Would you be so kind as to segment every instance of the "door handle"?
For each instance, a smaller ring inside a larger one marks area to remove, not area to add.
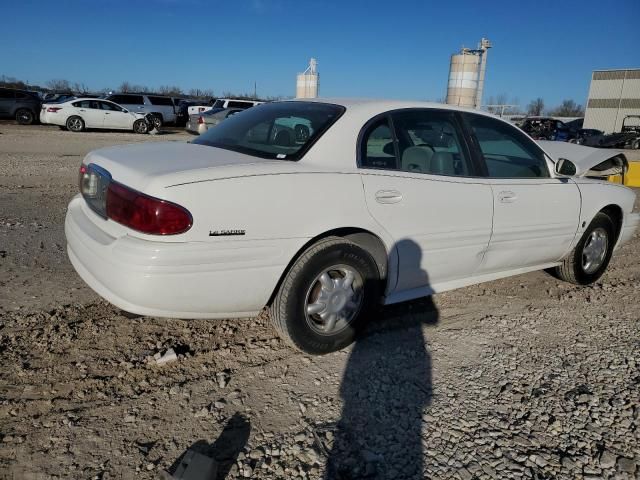
[[[401,201],[403,197],[400,191],[392,190],[380,190],[375,193],[376,202],[384,204],[390,204],[397,203]]]
[[[516,201],[517,200],[517,196],[514,192],[510,191],[503,191],[498,194],[499,201],[502,203],[512,203]]]
[[[105,112],[105,115],[109,115],[110,113],[109,112]]]

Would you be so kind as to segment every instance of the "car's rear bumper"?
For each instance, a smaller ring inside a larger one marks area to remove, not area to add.
[[[207,131],[207,127],[206,124],[200,124],[192,121],[188,121],[185,127],[185,128],[188,132],[200,135],[201,134]]]
[[[95,222],[109,221],[95,218],[79,195],[70,202],[65,223],[68,255],[75,269],[85,282],[102,297],[118,307],[135,314],[180,318],[226,318],[255,316],[266,304],[290,259],[290,250],[297,251],[303,239],[268,241],[233,241],[173,242],[144,240],[126,235],[118,238],[111,236]]]
[[[636,231],[640,226],[640,213],[631,213],[626,216],[625,221],[620,234],[616,247],[617,248],[630,240],[633,236]]]

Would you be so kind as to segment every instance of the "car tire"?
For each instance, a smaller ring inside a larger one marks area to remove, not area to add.
[[[610,217],[604,213],[599,212],[592,221],[577,244],[561,265],[552,270],[553,274],[562,280],[579,285],[588,285],[597,281],[604,273],[610,261],[615,243],[616,232],[614,223]]]
[[[151,114],[153,119],[153,124],[154,128],[159,130],[163,125],[163,119],[161,115],[159,114]]]
[[[133,127],[133,131],[136,133],[140,134],[144,134],[148,133],[149,129],[149,126],[146,120],[142,119],[139,119],[134,122]]]
[[[640,139],[636,139],[633,143],[631,148],[636,150],[640,149]]]
[[[85,124],[82,118],[78,116],[72,116],[67,119],[66,123],[66,127],[69,131],[74,132],[81,132],[85,130]]]
[[[381,280],[376,262],[368,252],[354,243],[338,237],[328,237],[312,245],[295,261],[286,274],[270,307],[271,321],[282,338],[295,348],[307,354],[320,355],[340,350],[353,342],[367,320],[381,293]]]
[[[16,111],[15,118],[18,123],[22,125],[29,125],[34,123],[35,117],[32,111],[28,109],[22,108]]]

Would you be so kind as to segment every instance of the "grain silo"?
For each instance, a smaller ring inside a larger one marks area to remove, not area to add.
[[[308,67],[304,72],[297,75],[296,92],[296,98],[314,98],[318,97],[319,85],[319,74],[317,71],[317,62],[315,58],[311,58]]]
[[[478,48],[474,50],[466,48],[462,48],[460,52],[451,56],[450,70],[448,83],[446,103],[448,104],[474,108],[479,108],[481,104],[486,66],[487,50],[491,48],[491,44],[487,39],[482,38]]]

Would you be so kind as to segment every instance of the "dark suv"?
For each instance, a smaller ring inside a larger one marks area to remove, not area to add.
[[[41,101],[37,94],[32,92],[9,88],[4,88],[0,87],[0,118],[14,118],[19,123],[24,125],[31,124],[38,120],[41,105]]]

